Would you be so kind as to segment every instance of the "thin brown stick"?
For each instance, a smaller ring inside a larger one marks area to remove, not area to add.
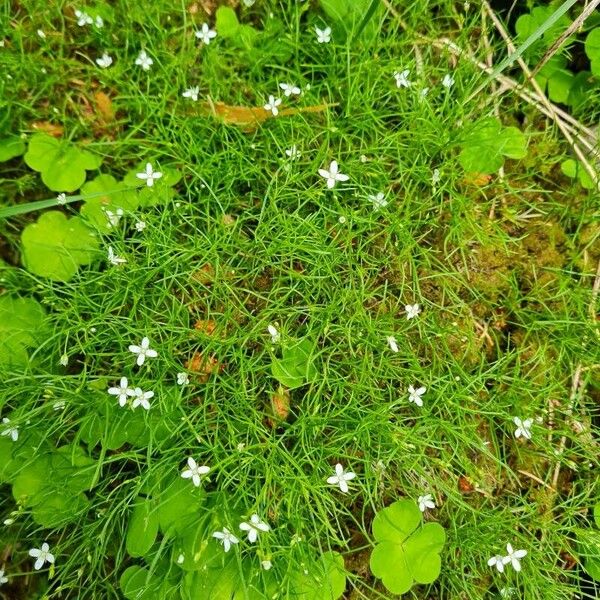
[[[529,472],[524,470],[518,469],[517,472],[530,478],[531,479],[555,492],[557,490],[550,485],[535,475]]]

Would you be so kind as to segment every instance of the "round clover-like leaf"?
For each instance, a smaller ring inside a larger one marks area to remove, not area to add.
[[[61,192],[72,192],[80,188],[86,178],[86,171],[96,169],[101,165],[101,158],[66,141],[57,139],[46,134],[40,133],[32,136],[29,142],[29,146],[24,158],[28,166],[41,173],[44,184],[51,190]]]
[[[305,570],[298,570],[292,577],[293,598],[298,598],[304,600],[336,600],[343,595],[346,585],[345,567],[343,558],[338,552],[326,552],[317,560],[305,566]]]
[[[103,231],[109,231],[112,227],[105,211],[110,211],[115,214],[117,210],[133,210],[138,207],[139,201],[137,193],[123,182],[119,182],[111,175],[103,174],[85,183],[81,188],[82,195],[90,197],[84,198],[85,202],[79,212],[90,220],[94,225]]]
[[[120,579],[120,586],[124,596],[128,600],[156,600],[158,590],[160,586],[160,580],[156,575],[151,574],[149,570],[138,566],[131,566],[124,571]]]
[[[76,273],[80,265],[90,264],[99,246],[94,232],[78,217],[68,218],[62,212],[50,211],[41,215],[37,222],[29,225],[22,231],[22,257],[24,265],[30,272],[58,281],[69,281]]]
[[[380,511],[373,520],[373,535],[378,543],[371,554],[370,567],[373,574],[382,580],[387,589],[395,594],[407,593],[415,582],[424,584],[433,582],[439,575],[441,567],[441,559],[439,554],[445,542],[446,537],[444,529],[438,523],[428,523],[421,526],[421,514],[418,507],[411,500],[401,500]]]
[[[590,60],[591,67],[591,71],[595,76],[600,76],[600,27],[595,27],[588,35],[585,42],[585,50],[586,54]]]
[[[21,155],[25,153],[26,147],[24,140],[17,136],[11,136],[0,139],[0,162],[4,162]]]

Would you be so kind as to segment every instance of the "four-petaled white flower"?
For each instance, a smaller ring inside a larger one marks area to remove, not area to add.
[[[5,575],[5,571],[2,569],[0,569],[0,585],[1,585],[8,582],[8,578]]]
[[[101,28],[104,26],[104,22],[101,16],[96,16],[94,20],[94,23],[97,28]]]
[[[420,305],[417,303],[413,305],[405,305],[406,316],[407,320],[409,320],[415,318],[421,313]]]
[[[120,406],[123,407],[127,404],[128,400],[128,396],[131,396],[132,390],[128,384],[128,380],[126,377],[122,377],[118,387],[110,387],[108,390],[108,394],[116,396],[118,400]]]
[[[398,347],[396,338],[393,336],[387,336],[387,342],[391,350],[396,353],[400,351]]]
[[[138,221],[135,223],[135,227],[138,232],[139,232],[143,231],[146,227],[146,223],[143,221]]]
[[[419,496],[417,501],[419,506],[420,511],[423,512],[428,509],[434,509],[436,506],[434,502],[431,494],[427,494],[422,496]]]
[[[150,391],[144,392],[141,388],[137,387],[132,390],[127,391],[129,396],[133,397],[132,406],[134,409],[141,405],[145,410],[150,410],[150,404],[149,400],[154,396],[154,392]]]
[[[223,527],[222,531],[213,532],[212,537],[220,540],[223,545],[225,552],[228,552],[232,544],[238,544],[240,540],[227,529],[228,528]]]
[[[521,569],[520,559],[521,559],[527,555],[527,550],[513,550],[512,544],[508,543],[506,547],[507,549],[507,555],[503,559],[503,564],[511,564],[515,571],[519,572]]]
[[[289,160],[296,160],[301,157],[301,152],[298,150],[296,145],[294,145],[290,148],[285,150],[285,154],[291,159]]]
[[[154,181],[161,178],[163,174],[158,171],[154,171],[151,163],[146,163],[145,172],[137,173],[136,176],[138,179],[145,180],[147,187],[151,187],[154,185]]]
[[[504,572],[504,559],[505,558],[500,555],[496,555],[492,557],[487,561],[488,566],[496,567],[496,568],[500,573]]]
[[[194,486],[199,487],[201,482],[201,477],[206,474],[210,471],[210,467],[203,465],[198,465],[195,460],[190,456],[187,460],[188,468],[181,473],[181,477],[185,479],[191,478]]]
[[[119,208],[115,211],[107,210],[104,211],[106,215],[107,219],[107,227],[110,228],[118,226],[120,220],[124,213],[123,209]]]
[[[368,196],[369,201],[372,203],[374,210],[379,210],[385,207],[388,203],[383,192],[378,192],[377,194]]]
[[[104,52],[101,57],[96,59],[96,64],[102,68],[107,68],[111,66],[113,62],[112,58],[108,53]]]
[[[56,198],[57,202],[59,205],[63,205],[67,203],[66,202],[67,198],[65,193],[59,193]]]
[[[264,109],[271,112],[275,116],[277,116],[279,112],[278,108],[282,101],[280,98],[276,98],[272,95],[269,95],[268,102],[264,105]]]
[[[415,403],[417,406],[422,407],[423,405],[423,401],[421,397],[426,391],[426,387],[420,387],[416,389],[411,385],[408,387],[409,397],[409,402]]]
[[[315,30],[317,37],[317,43],[329,43],[331,40],[331,33],[332,31],[330,27],[327,26],[322,30],[315,26]]]
[[[317,173],[327,180],[327,187],[330,189],[334,188],[338,181],[344,182],[349,180],[349,176],[339,172],[338,169],[338,164],[335,160],[330,163],[329,169],[319,169]]]
[[[14,426],[8,426],[7,428],[3,429],[0,435],[5,436],[9,436],[15,443],[18,439],[19,433],[17,426],[13,425]],[[5,425],[9,425],[10,421],[8,418],[3,418],[1,422]]]
[[[400,72],[394,72],[394,77],[396,81],[397,88],[404,87],[408,88],[412,84],[408,79],[409,74],[411,70],[407,69]]]
[[[187,88],[182,94],[183,98],[188,98],[195,102],[196,101],[198,101],[199,93],[200,89],[199,86],[192,86],[194,87]]]
[[[123,264],[127,262],[127,260],[116,255],[115,254],[112,247],[110,245],[108,248],[107,256],[108,260],[112,265],[117,266],[120,264]]]
[[[450,88],[454,85],[455,81],[455,80],[451,74],[446,74],[443,79],[441,83],[442,86],[449,89]]]
[[[301,88],[292,84],[284,83],[280,83],[279,86],[280,88],[283,92],[286,97],[290,97],[292,95],[299,95],[302,93]]]
[[[340,463],[335,464],[335,474],[327,478],[327,483],[331,485],[338,485],[340,489],[343,493],[347,493],[349,489],[347,481],[351,480],[356,477],[355,473],[350,471],[346,472]]]
[[[86,25],[91,25],[93,22],[93,18],[86,13],[79,10],[75,10],[75,15],[78,20],[77,21],[78,26],[82,27]]]
[[[144,364],[146,357],[153,358],[157,357],[158,355],[157,351],[154,350],[149,347],[150,342],[148,337],[144,337],[142,340],[140,345],[130,345],[128,348],[131,352],[138,355],[136,361],[138,366],[142,366]]]
[[[135,64],[141,67],[143,71],[148,71],[153,64],[153,59],[149,56],[145,50],[141,50],[138,55],[135,61]]]
[[[34,568],[38,570],[42,568],[45,562],[53,564],[55,560],[54,556],[49,550],[49,545],[45,542],[41,545],[41,549],[34,548],[29,550],[29,556],[37,559],[34,564]]]
[[[281,335],[280,333],[274,325],[270,324],[269,324],[267,328],[269,333],[271,336],[271,340],[273,344],[279,343],[281,339]]]
[[[513,418],[514,423],[517,427],[514,433],[516,439],[517,438],[522,437],[526,439],[531,439],[532,435],[530,429],[534,421],[530,418],[522,420],[518,417]]]
[[[253,514],[250,519],[250,522],[244,522],[240,523],[239,528],[244,531],[248,532],[247,538],[250,543],[254,543],[257,539],[260,532],[268,532],[270,529],[270,527],[267,523],[263,522],[257,514]]]
[[[217,36],[217,32],[209,27],[208,23],[203,23],[200,30],[197,30],[195,33],[196,38],[201,40],[204,44],[208,45],[212,39],[213,39]]]
[[[184,372],[181,372],[177,374],[177,384],[182,386],[185,385],[189,384],[189,378],[188,374]]]

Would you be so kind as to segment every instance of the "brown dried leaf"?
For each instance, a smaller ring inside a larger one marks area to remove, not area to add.
[[[46,133],[56,138],[59,138],[63,136],[64,130],[63,126],[56,124],[51,123],[47,121],[36,121],[31,123],[31,127],[33,130]]]
[[[288,390],[280,386],[277,391],[272,395],[271,404],[274,416],[281,420],[285,420],[288,418],[290,410],[290,394]]]
[[[486,185],[492,180],[492,176],[488,174],[476,173],[467,173],[462,180],[464,184],[480,187]]]
[[[94,98],[96,110],[99,116],[107,123],[113,121],[115,117],[115,114],[113,106],[112,101],[108,95],[101,91],[99,91],[94,94]]]
[[[192,274],[192,278],[197,282],[205,284],[209,284],[213,282],[215,278],[215,273],[214,269],[211,264],[207,263],[198,270]]]
[[[196,352],[192,355],[191,359],[186,362],[185,366],[187,370],[194,374],[201,383],[205,383],[213,373],[218,373],[222,371],[223,367],[214,356],[204,357],[203,353]]]
[[[213,320],[197,320],[194,324],[194,328],[200,332],[209,336],[213,334],[216,328],[216,322]]]

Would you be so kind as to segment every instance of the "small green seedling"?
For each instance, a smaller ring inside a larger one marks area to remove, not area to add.
[[[46,134],[38,133],[30,138],[27,151],[24,157],[26,164],[36,171],[40,172],[44,183],[50,190],[61,192],[72,192],[80,188],[86,178],[86,171],[97,169],[101,164],[102,158],[65,140],[58,140]]]
[[[5,294],[0,297],[0,367],[23,367],[27,364],[29,359],[27,349],[36,345],[44,336],[44,325],[46,314],[42,306],[35,299],[13,297]]]
[[[523,158],[526,154],[526,148],[527,144],[525,135],[515,127],[504,127],[497,118],[485,118],[466,128],[461,141],[462,149],[459,156],[459,162],[466,172],[471,173],[492,174],[504,165],[504,157],[515,159]]]
[[[436,523],[422,524],[421,512],[416,504],[410,500],[399,500],[376,514],[373,524],[373,534],[377,543],[371,555],[370,566],[372,573],[383,581],[386,588],[394,594],[402,594],[408,592],[414,583],[427,584],[436,580],[440,573],[441,567],[440,553],[445,543],[446,535],[442,526]]]
[[[573,159],[568,159],[561,163],[561,171],[569,178],[578,180],[581,185],[584,189],[595,189],[596,185],[587,171],[583,167],[580,162]]]
[[[25,153],[26,147],[24,140],[17,136],[9,136],[4,138],[0,139],[0,162],[4,162],[21,155]]]
[[[22,259],[25,267],[33,273],[56,281],[67,282],[76,274],[80,265],[89,265],[97,254],[99,244],[95,234],[79,217],[68,218],[62,212],[50,211],[41,215],[38,221],[27,226],[23,231],[21,236],[22,248]]]
[[[315,344],[313,340],[309,339],[304,339],[299,341],[295,341],[290,345],[284,346],[282,350],[282,357],[280,358],[273,356],[271,366],[272,375],[286,388],[291,389],[297,388],[314,381],[318,375],[318,371],[315,362]]]

